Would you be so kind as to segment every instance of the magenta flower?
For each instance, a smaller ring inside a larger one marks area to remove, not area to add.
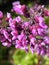
[[[49,12],[46,8],[44,11],[44,14],[47,16],[49,16]]]
[[[21,5],[19,1],[15,2],[11,5],[13,5],[13,9],[12,9],[14,13],[14,10],[16,14],[20,14],[20,15],[16,17],[17,16],[13,17],[12,14],[7,12],[7,15],[4,22],[7,21],[9,21],[5,23],[7,23],[7,25],[3,25],[3,21],[2,23],[3,19],[2,21],[3,15],[3,14],[0,10],[0,24],[1,22],[0,29],[0,42],[1,42],[3,46],[11,47],[12,45],[16,47],[14,48],[24,49],[27,53],[29,50],[29,48],[32,53],[36,52],[38,55],[43,55],[41,56],[48,55],[49,55],[49,35],[48,37],[49,32],[49,28],[47,24],[45,22],[44,16],[49,16],[49,11],[48,13],[47,9],[45,9],[44,5],[37,5],[37,4],[34,6],[29,8],[28,9],[26,5]],[[22,17],[23,15],[24,19]],[[29,14],[29,18],[28,16]]]
[[[25,5],[21,5],[20,2],[14,2],[13,5],[13,9],[17,14],[24,15],[25,13],[26,6]]]
[[[20,16],[17,16],[19,17],[15,17],[17,18],[15,19],[17,23],[23,22]]]
[[[27,6],[25,5],[21,5],[19,1],[15,2],[12,3],[13,7],[11,10],[12,13],[13,11],[17,14],[22,15],[26,17],[29,17],[30,16],[28,10]]]
[[[3,42],[2,45],[5,46],[10,47],[11,45],[11,43],[7,42]]]
[[[4,18],[3,17],[3,13],[4,12],[0,11],[0,19]]]
[[[15,40],[17,38],[18,32],[17,30],[13,30],[11,33],[12,37],[13,35],[12,40]]]
[[[44,39],[45,43],[48,44],[49,44],[49,37],[47,36],[45,36]]]
[[[12,3],[13,6],[18,5],[21,3],[18,1]]]

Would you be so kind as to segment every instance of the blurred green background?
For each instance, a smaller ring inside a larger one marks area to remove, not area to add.
[[[23,50],[15,49],[14,47],[8,48],[1,45],[1,42],[0,44],[0,65],[38,65],[38,58],[36,54],[32,54],[30,51],[27,53]],[[17,1],[15,0],[0,0],[0,11],[1,9],[4,13],[5,11],[4,15],[8,10],[9,12],[12,7],[12,2]],[[30,7],[34,4],[36,3],[43,4],[49,9],[49,5],[47,4],[49,4],[49,0],[20,0],[21,2],[22,3],[23,3],[29,6]],[[40,57],[42,58],[41,61],[41,65],[49,65],[49,58],[45,56],[44,58]],[[47,24],[49,27],[49,17],[47,18],[45,18]],[[7,3],[8,3],[8,4],[7,5]]]

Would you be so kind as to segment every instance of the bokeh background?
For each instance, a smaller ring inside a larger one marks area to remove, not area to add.
[[[38,65],[38,58],[40,58],[40,57],[39,57],[34,53],[33,55],[30,51],[27,53],[23,50],[15,49],[13,46],[9,48],[2,46],[0,42],[0,65]],[[0,0],[0,11],[1,9],[4,13],[5,16],[7,11],[10,12],[10,11],[12,7],[12,2],[17,1],[19,1],[17,0]],[[19,0],[22,4],[25,4],[29,6],[30,7],[36,3],[45,5],[45,8],[46,6],[49,10],[49,0]],[[45,56],[46,57],[41,57],[41,64],[42,65],[49,65],[49,58]],[[47,24],[49,24],[49,17],[45,19]]]

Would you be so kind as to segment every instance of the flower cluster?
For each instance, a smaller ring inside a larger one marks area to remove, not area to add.
[[[11,11],[16,13],[17,14],[24,16],[26,20],[23,19],[19,16],[18,16],[14,18],[12,17],[11,13],[8,13],[7,11],[7,18],[6,16],[5,21],[8,21],[4,23],[6,24],[7,22],[7,24],[5,27],[1,22],[0,27],[0,42],[2,42],[2,45],[5,46],[10,47],[12,45],[16,46],[14,47],[16,48],[23,49],[27,51],[27,53],[29,48],[33,54],[35,51],[37,54],[42,55],[42,56],[46,54],[47,55],[49,55],[49,35],[48,37],[49,31],[48,32],[49,27],[46,25],[44,17],[47,16],[45,17],[49,16],[49,11],[43,6],[45,5],[40,5],[36,4],[36,5],[30,8],[29,8],[25,5],[21,5],[20,2],[15,2],[11,5],[13,5],[13,7]],[[0,19],[2,22],[3,14],[0,10]]]

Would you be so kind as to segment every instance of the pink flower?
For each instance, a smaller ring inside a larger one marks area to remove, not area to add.
[[[3,17],[3,13],[4,12],[0,11],[0,19],[4,18]]]
[[[11,45],[11,43],[7,42],[3,42],[2,45],[5,46],[10,47]]]
[[[18,5],[21,3],[18,1],[12,3],[13,6]]]
[[[7,11],[7,17],[8,19],[11,18],[11,13],[8,13]]]
[[[41,26],[43,28],[47,29],[47,25],[45,24],[44,19],[42,16],[35,16],[35,20],[37,24],[38,22],[39,26]]]
[[[14,10],[17,14],[24,15],[26,14],[26,5],[21,5],[20,2],[14,2],[13,5],[13,12]]]
[[[22,22],[22,20],[20,16],[17,16],[19,17],[15,17],[17,18],[15,19],[17,23],[18,23]]]
[[[49,16],[49,12],[46,8],[44,11],[44,14],[47,16]]]
[[[45,43],[48,44],[49,44],[49,37],[47,36],[45,36],[44,39]]]

